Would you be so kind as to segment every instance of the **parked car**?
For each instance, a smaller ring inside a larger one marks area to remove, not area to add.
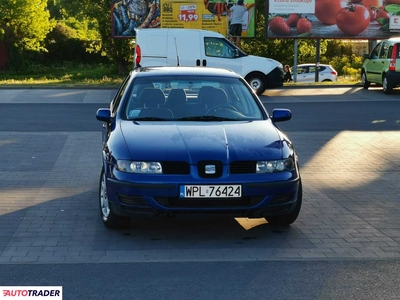
[[[391,94],[394,88],[400,86],[400,38],[392,38],[383,40],[378,43],[369,54],[364,55],[365,60],[364,61],[361,73],[363,89],[368,89],[372,83],[382,86],[385,94]]]
[[[136,69],[127,76],[108,108],[99,108],[95,117],[103,122],[102,147],[103,165],[101,171],[99,189],[99,202],[101,218],[108,228],[127,227],[131,218],[140,213],[149,213],[159,215],[171,215],[183,213],[215,213],[246,217],[265,217],[270,224],[288,225],[294,222],[298,216],[302,202],[302,187],[297,156],[292,143],[275,123],[291,119],[291,112],[287,109],[274,109],[270,115],[245,79],[231,70],[205,67],[148,67]]]
[[[311,82],[316,82],[315,77],[316,79],[316,71],[318,67],[318,82],[337,82],[338,79],[337,72],[331,65],[321,64],[317,67],[315,63],[313,64],[303,64],[297,65],[296,72],[297,70],[297,77],[296,82],[304,83]]]

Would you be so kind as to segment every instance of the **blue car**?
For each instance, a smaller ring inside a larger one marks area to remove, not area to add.
[[[131,218],[138,214],[148,213],[163,216],[179,214],[229,214],[236,217],[266,218],[268,223],[276,225],[289,225],[298,218],[302,202],[302,187],[298,159],[291,142],[275,123],[292,119],[289,109],[275,109],[270,116],[258,97],[244,79],[233,71],[215,68],[178,66],[137,68],[130,73],[120,87],[109,107],[97,109],[96,118],[103,122],[102,165],[99,188],[99,202],[101,218],[107,228],[120,228],[129,226]]]

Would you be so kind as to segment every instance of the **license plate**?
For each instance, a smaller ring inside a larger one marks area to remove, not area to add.
[[[227,198],[242,197],[242,185],[185,185],[180,187],[180,198]]]

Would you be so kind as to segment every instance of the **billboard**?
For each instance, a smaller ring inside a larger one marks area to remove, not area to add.
[[[268,38],[309,38],[322,39],[326,38],[331,39],[386,39],[391,37],[400,35],[400,0],[354,0],[350,1],[344,0],[267,0],[266,15],[268,19],[266,23],[266,32]]]
[[[113,0],[111,9],[112,17],[112,34],[114,38],[132,38],[135,34],[134,28],[182,28],[203,29],[218,32],[227,36],[229,25],[229,20],[230,16],[228,10],[231,6],[235,5],[237,1],[203,0]],[[243,17],[242,29],[242,37],[255,37],[255,11],[253,6],[256,0],[245,0],[244,6],[250,7]]]

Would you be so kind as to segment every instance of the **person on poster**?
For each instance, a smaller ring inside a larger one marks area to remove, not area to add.
[[[232,43],[236,37],[236,41],[235,43],[238,48],[240,48],[240,44],[242,31],[242,26],[243,16],[248,10],[254,6],[254,3],[248,5],[247,7],[243,5],[244,1],[245,0],[238,0],[237,5],[232,6],[232,7],[227,10],[227,13],[231,13],[231,19],[229,31],[229,39]]]

